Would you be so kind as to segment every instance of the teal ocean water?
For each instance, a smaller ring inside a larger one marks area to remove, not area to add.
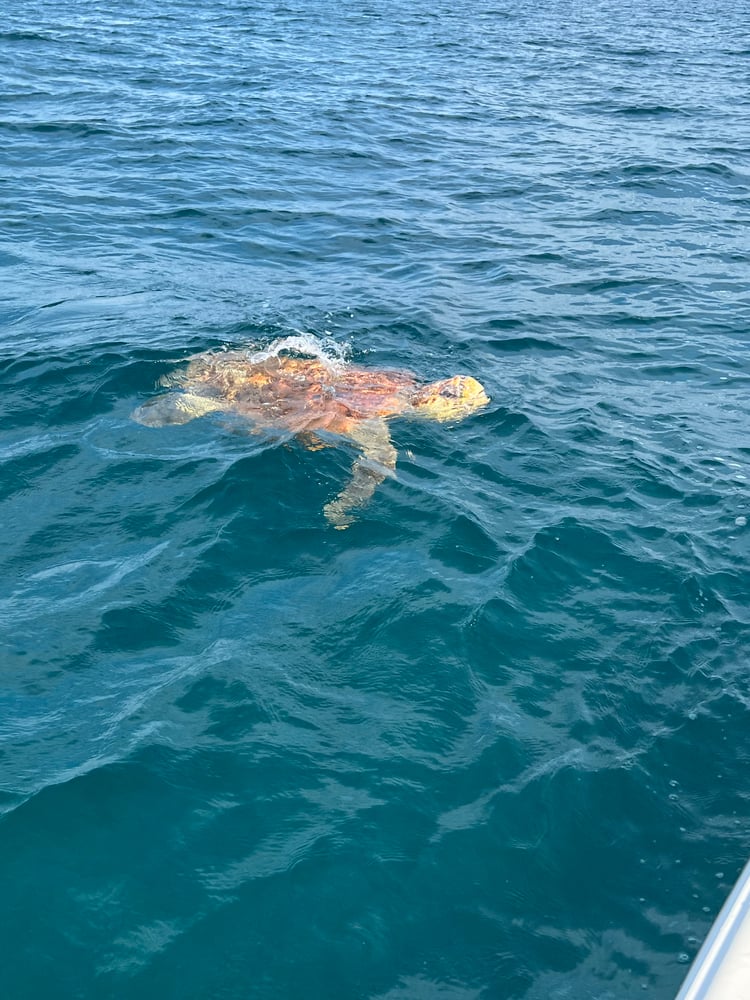
[[[749,851],[750,575],[750,292],[750,12],[740,1],[672,3],[325,0],[108,1],[92,4],[9,0],[0,16],[0,809],[0,988],[4,997],[208,1000],[564,1000],[672,997]],[[165,428],[138,425],[129,415],[159,393],[159,379],[206,349],[266,350],[290,335],[359,366],[410,370],[423,380],[470,373],[485,384],[492,404],[457,424],[392,421],[398,464],[348,530],[334,531],[321,512],[349,477],[351,445],[308,451],[297,442],[247,434],[212,416]]]

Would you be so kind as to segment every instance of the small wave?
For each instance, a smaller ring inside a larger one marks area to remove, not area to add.
[[[100,600],[102,595],[117,585],[127,576],[140,570],[160,555],[170,545],[169,540],[158,544],[147,550],[122,559],[96,560],[78,560],[41,570],[31,575],[8,597],[0,600],[0,620],[6,626],[42,616],[59,613],[63,609],[70,611],[83,606],[94,600]]]
[[[58,40],[49,34],[28,30],[12,30],[0,32],[0,41],[4,42],[25,41],[33,41],[54,42]]]
[[[108,126],[102,121],[84,121],[66,120],[30,122],[6,120],[0,121],[0,127],[3,132],[19,135],[60,135],[71,136],[75,138],[88,138],[94,136],[106,136],[114,134],[115,130]]]
[[[486,342],[490,350],[502,353],[536,350],[547,352],[567,352],[569,348],[553,339],[547,339],[531,336],[518,336],[500,339],[496,338]]]
[[[665,105],[653,104],[655,105],[628,105],[617,107],[612,110],[612,114],[625,117],[658,117],[662,118],[670,116],[690,117],[684,109]]]

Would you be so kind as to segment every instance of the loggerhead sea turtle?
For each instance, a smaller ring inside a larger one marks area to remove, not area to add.
[[[233,413],[249,420],[255,430],[279,428],[294,435],[308,448],[315,449],[324,445],[317,432],[347,438],[362,450],[353,465],[353,477],[337,497],[323,507],[325,516],[335,528],[346,528],[353,520],[352,511],[366,503],[384,477],[394,474],[397,454],[390,438],[387,419],[399,416],[424,417],[441,422],[463,418],[490,402],[482,386],[474,377],[462,375],[427,384],[419,383],[411,373],[391,370],[371,369],[329,360],[322,356],[304,357],[268,352],[253,356],[241,351],[206,352],[193,358],[184,372],[168,378],[166,384],[179,390],[164,394],[133,411],[133,419],[147,426],[181,424],[211,412]]]

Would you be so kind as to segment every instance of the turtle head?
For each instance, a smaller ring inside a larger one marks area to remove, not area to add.
[[[431,419],[442,421],[461,419],[488,404],[490,400],[480,382],[470,376],[457,375],[451,378],[431,383],[423,387],[413,395],[411,401],[415,411]]]

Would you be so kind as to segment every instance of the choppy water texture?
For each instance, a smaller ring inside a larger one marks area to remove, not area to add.
[[[8,997],[452,1000],[671,997],[750,848],[747,738],[750,659],[748,553],[749,398],[750,16],[743,2],[615,3],[355,0],[60,3],[10,0],[0,16],[0,231],[2,760],[2,994]],[[128,417],[189,354],[223,346],[260,350],[298,331],[335,344],[357,363],[408,369],[427,379],[465,372],[483,380],[493,404],[456,426],[393,422],[399,465],[349,531],[332,531],[320,511],[346,480],[353,453],[248,437],[208,417],[181,427],[145,428]]]

